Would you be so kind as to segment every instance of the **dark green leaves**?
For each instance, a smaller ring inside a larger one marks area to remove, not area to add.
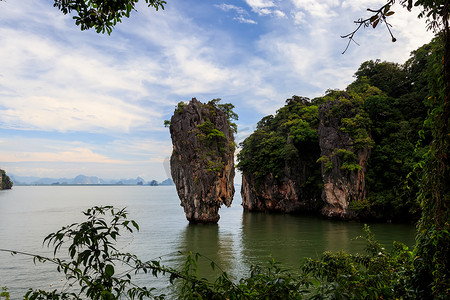
[[[276,178],[283,176],[286,165],[292,165],[298,158],[300,149],[310,152],[310,147],[318,146],[318,137],[317,132],[318,122],[318,106],[314,104],[307,98],[296,96],[291,99],[286,100],[286,105],[278,110],[275,116],[270,115],[263,118],[258,123],[257,130],[240,144],[242,148],[238,155],[238,169],[248,174],[252,174],[257,180],[262,180],[271,173]]]
[[[135,5],[140,0],[54,0],[54,7],[56,7],[65,14],[74,14],[73,17],[76,25],[80,27],[81,30],[86,30],[91,28],[95,29],[97,33],[106,33],[110,34],[117,23],[122,21],[123,17],[129,18],[131,12],[135,10]],[[158,12],[159,8],[163,9],[167,1],[161,0],[145,0],[149,7],[154,7]]]
[[[109,277],[112,277],[114,274],[114,268],[111,264],[107,264],[109,265],[106,265],[105,270],[105,275]]]
[[[118,299],[122,295],[126,295],[130,298],[144,299],[146,297],[161,298],[153,295],[153,290],[135,285],[132,281],[132,274],[145,273],[149,272],[154,276],[167,273],[171,274],[171,280],[180,277],[178,273],[159,264],[159,261],[143,262],[133,255],[119,252],[116,248],[116,240],[122,230],[130,232],[134,229],[139,230],[139,225],[133,220],[128,220],[125,209],[118,210],[111,206],[96,206],[83,212],[87,220],[81,223],[75,223],[64,227],[57,232],[47,236],[43,242],[49,246],[54,246],[54,256],[62,249],[67,249],[69,260],[57,258],[50,259],[38,256],[34,256],[35,261],[49,261],[56,264],[58,272],[64,273],[70,286],[77,282],[79,286],[80,294],[69,294],[64,291],[58,291],[48,292],[40,290],[30,291],[26,294],[26,299],[80,299],[79,295],[89,299]],[[116,264],[121,266],[121,275],[116,275]]]
[[[131,221],[133,225],[136,229],[137,230],[139,231],[139,225],[133,220],[131,220]]]

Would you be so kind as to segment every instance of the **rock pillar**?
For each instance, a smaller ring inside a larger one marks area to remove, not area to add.
[[[220,217],[218,212],[221,205],[230,206],[234,195],[234,152],[235,148],[234,135],[227,114],[215,100],[203,104],[194,98],[187,104],[180,101],[170,121],[170,130],[173,146],[173,150],[170,162],[171,168],[171,174],[188,221],[194,223],[216,223]]]

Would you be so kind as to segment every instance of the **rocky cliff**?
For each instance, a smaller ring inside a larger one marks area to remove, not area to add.
[[[310,155],[307,159],[303,158],[286,167],[283,176],[276,177],[272,174],[268,174],[262,182],[258,182],[254,175],[247,173],[243,173],[241,190],[242,204],[243,208],[248,211],[254,211],[277,212],[288,213],[311,212],[317,211],[320,206],[321,202],[319,190],[315,190],[308,187],[308,180],[315,175],[313,173],[316,168],[301,166],[311,162],[314,167],[316,159]]]
[[[321,184],[314,184],[323,203],[321,211],[325,216],[346,219],[352,218],[394,222],[401,221],[416,222],[421,213],[420,201],[415,201],[421,188],[417,183],[419,179],[416,168],[430,148],[430,131],[422,126],[429,113],[429,102],[423,101],[430,93],[427,79],[434,69],[435,49],[439,49],[437,38],[431,43],[423,46],[411,53],[411,58],[403,64],[377,61],[363,62],[355,75],[356,80],[343,91],[328,90],[324,96],[310,100],[299,97],[293,97],[273,115],[266,116],[259,122],[256,130],[241,144],[242,149],[238,155],[238,165],[243,175],[242,197],[244,208],[251,210],[286,211],[297,210],[300,199],[320,203],[313,197],[304,197],[300,191],[308,184],[315,182],[314,177],[298,175],[315,165],[305,162],[312,156],[318,157]],[[300,153],[305,142],[315,143],[318,147],[311,147],[310,152]]]
[[[176,186],[177,192],[186,215],[187,220],[194,223],[213,223],[218,221],[220,217],[218,212],[221,205],[230,206],[234,195],[234,153],[235,147],[233,130],[231,126],[230,115],[230,106],[218,104],[217,99],[204,104],[194,98],[187,104],[180,101],[170,121],[170,130],[173,146],[173,150],[170,162],[172,178]]]
[[[320,124],[318,130],[319,141],[321,152],[320,160],[322,168],[323,187],[322,198],[325,204],[322,210],[322,214],[328,217],[346,219],[351,219],[359,217],[351,208],[364,200],[367,193],[365,179],[372,141],[368,129],[370,121],[361,108],[361,100],[350,96],[345,92],[338,92],[329,96],[336,98],[326,102],[319,107],[319,114]]]
[[[321,206],[321,185],[320,165],[316,163],[320,156],[320,150],[317,135],[318,120],[317,115],[317,106],[310,103],[309,99],[294,96],[286,101],[286,106],[279,110],[276,116],[270,116],[265,118],[259,123],[256,131],[242,143],[243,148],[239,154],[239,167],[242,172],[242,184],[241,188],[242,204],[245,210],[252,211],[267,211],[288,213],[317,211]]]
[[[363,100],[355,94],[351,96],[345,92],[331,91],[328,95],[312,100],[295,96],[287,100],[285,106],[277,111],[276,115],[263,118],[258,124],[256,131],[241,144],[242,149],[238,156],[238,166],[243,175],[241,191],[243,208],[250,211],[264,211],[290,213],[295,212],[320,212],[325,216],[335,218],[352,219],[358,216],[353,209],[359,203],[365,200],[366,192],[365,177],[372,140],[369,133],[370,120],[362,108]]]
[[[0,169],[0,190],[5,189],[11,189],[13,185],[13,183],[10,179],[8,175],[6,175],[5,171]]]

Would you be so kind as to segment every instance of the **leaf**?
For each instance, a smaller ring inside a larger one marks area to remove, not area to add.
[[[105,270],[105,274],[109,277],[113,276],[114,274],[114,268],[111,264],[107,264],[109,265],[106,265]]]
[[[372,26],[374,27],[372,28],[376,28],[377,24],[379,23],[380,19],[377,19],[375,22],[373,22]]]
[[[389,11],[389,12],[384,15],[386,16],[390,16],[396,13],[393,11]]]
[[[133,220],[131,220],[132,223],[135,228],[139,231],[139,225]]]

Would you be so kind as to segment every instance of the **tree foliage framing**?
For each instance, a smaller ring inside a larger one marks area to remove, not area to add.
[[[429,81],[431,94],[428,98],[430,105],[429,115],[425,125],[431,129],[433,139],[429,150],[420,166],[422,170],[421,190],[419,196],[422,208],[422,215],[418,228],[417,242],[415,252],[415,273],[413,277],[414,285],[421,293],[421,297],[445,298],[450,296],[450,168],[449,164],[450,142],[449,120],[450,114],[450,33],[449,21],[450,13],[450,0],[399,0],[400,4],[409,10],[414,6],[421,8],[418,18],[426,18],[427,29],[436,32],[441,39],[443,44],[441,59],[437,60],[435,66],[439,72],[433,81]],[[357,28],[352,32],[341,37],[349,39],[345,52],[357,31],[361,28],[371,26],[375,28],[379,22],[385,22],[393,41],[396,41],[385,18],[393,15],[390,8],[397,1],[389,0],[378,10],[367,9],[375,14],[369,18],[356,20]]]
[[[106,33],[110,34],[117,23],[121,21],[123,17],[129,18],[131,12],[136,10],[135,7],[139,0],[54,0],[53,6],[57,8],[65,14],[70,14],[74,13],[73,19],[75,20],[75,24],[82,30],[93,28],[99,33]],[[163,9],[167,1],[161,0],[143,0],[147,3],[148,7],[154,7],[156,10]]]

